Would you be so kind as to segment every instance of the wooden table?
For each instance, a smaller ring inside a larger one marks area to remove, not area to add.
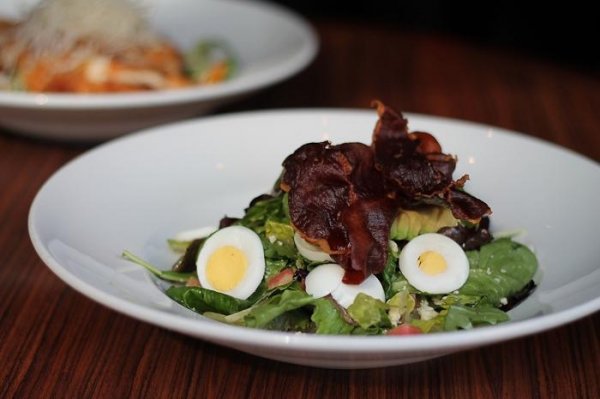
[[[41,141],[1,132],[0,147],[0,397],[116,398],[133,397],[223,397],[374,398],[383,397],[444,398],[496,397],[517,398],[593,398],[600,394],[600,313],[546,333],[410,365],[380,369],[347,371],[319,369],[278,363],[210,344],[136,321],[94,303],[65,285],[46,268],[32,249],[27,232],[27,215],[32,198],[45,180],[63,164],[90,147]],[[403,32],[395,28],[320,20],[316,25],[322,41],[321,53],[311,66],[295,78],[218,112],[287,107],[343,107],[366,108],[374,97],[402,110],[471,120],[520,131],[566,146],[599,162],[600,158],[600,79],[596,71],[577,71],[518,53],[483,47],[453,38]]]

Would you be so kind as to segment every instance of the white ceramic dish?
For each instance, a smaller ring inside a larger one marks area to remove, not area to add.
[[[437,136],[446,152],[459,155],[458,174],[468,171],[472,179],[466,188],[486,201],[494,208],[492,223],[493,230],[523,229],[528,233],[520,240],[533,246],[540,260],[539,286],[533,295],[511,312],[512,322],[468,331],[404,337],[340,337],[272,332],[229,326],[206,319],[170,301],[145,271],[119,257],[125,248],[167,269],[174,259],[164,242],[177,232],[199,226],[215,225],[223,215],[238,216],[253,197],[269,190],[278,175],[282,159],[302,143],[329,139],[336,143],[350,141],[368,142],[376,119],[374,111],[302,110],[225,115],[156,128],[102,145],[64,166],[42,187],[31,208],[28,224],[33,245],[45,263],[65,282],[83,294],[119,312],[159,326],[264,357],[293,363],[334,368],[362,368],[408,363],[544,331],[600,310],[600,247],[596,244],[600,218],[596,202],[600,194],[600,165],[557,146],[522,135],[487,126],[426,116],[408,115],[412,130],[426,130]]]
[[[85,95],[77,94],[42,94],[0,91],[0,125],[18,132],[44,137],[71,140],[95,140],[106,139],[142,128],[206,113],[219,106],[285,79],[300,71],[314,58],[318,47],[318,41],[313,30],[303,19],[287,10],[272,4],[254,1],[182,0],[143,0],[148,6],[149,18],[156,30],[164,34],[181,49],[191,48],[199,39],[207,38],[223,40],[234,50],[239,63],[239,71],[232,79],[219,85],[194,87],[177,90],[133,93]],[[40,0],[3,0],[0,4],[0,18],[16,18]]]

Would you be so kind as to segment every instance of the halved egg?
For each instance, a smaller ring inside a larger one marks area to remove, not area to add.
[[[196,263],[198,278],[202,287],[226,294],[239,299],[247,299],[257,288],[263,279],[265,271],[265,263],[263,247],[259,236],[252,230],[242,226],[230,226],[217,231],[206,240],[198,255]]]
[[[317,246],[310,243],[303,239],[299,233],[295,231],[294,238],[294,242],[299,253],[304,257],[309,260],[317,262],[334,262],[330,255],[323,251]]]
[[[434,233],[419,235],[407,243],[402,250],[399,257],[399,267],[401,272],[412,286],[423,292],[434,294],[442,294],[449,293],[460,288],[467,280],[469,273],[469,263],[466,255],[461,246],[445,235]]]
[[[385,301],[385,297],[383,287],[377,278],[372,274],[360,284],[356,285],[346,284],[342,282],[345,270],[339,265],[331,263],[318,266],[307,275],[305,281],[306,292],[316,298],[324,297],[329,294],[343,307],[347,308],[352,304],[359,293],[363,293],[379,300]]]

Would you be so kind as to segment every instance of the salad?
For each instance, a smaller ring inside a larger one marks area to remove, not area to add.
[[[209,318],[233,325],[273,330],[323,334],[364,335],[405,335],[465,329],[508,321],[507,311],[528,296],[535,287],[533,277],[539,264],[532,251],[509,236],[494,237],[490,230],[491,209],[486,203],[465,191],[468,175],[453,179],[457,157],[443,153],[439,143],[430,133],[409,131],[406,118],[379,102],[374,102],[379,118],[374,130],[371,144],[322,142],[305,144],[288,156],[271,192],[254,198],[240,217],[223,217],[217,229],[205,228],[180,233],[168,242],[171,249],[182,254],[170,270],[162,270],[126,250],[123,257],[144,267],[158,278],[170,283],[165,293],[176,302]]]
[[[200,40],[190,51],[182,52],[169,40],[155,31],[146,19],[145,10],[138,2],[130,0],[41,0],[21,21],[0,20],[0,90],[43,92],[106,93],[170,89],[218,83],[230,78],[237,68],[229,46],[218,40]]]

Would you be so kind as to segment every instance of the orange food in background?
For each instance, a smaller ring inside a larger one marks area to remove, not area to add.
[[[78,92],[82,93],[105,92],[117,92],[174,88],[188,86],[194,84],[185,74],[181,55],[173,48],[167,44],[146,49],[139,49],[134,51],[126,58],[118,56],[107,57],[100,55],[84,59],[75,67],[63,72],[56,69],[56,62],[68,64],[70,54],[63,55],[61,61],[49,56],[35,57],[28,53],[21,56],[19,61],[20,67],[20,77],[26,90],[42,92]]]
[[[97,0],[92,4],[84,0],[43,0],[20,22],[0,20],[0,90],[11,90],[43,92],[104,93],[170,89],[198,85],[219,83],[228,78],[232,69],[231,60],[211,57],[208,53],[194,54],[195,63],[191,62],[169,42],[153,31],[145,19],[143,11],[138,4],[130,0]]]

